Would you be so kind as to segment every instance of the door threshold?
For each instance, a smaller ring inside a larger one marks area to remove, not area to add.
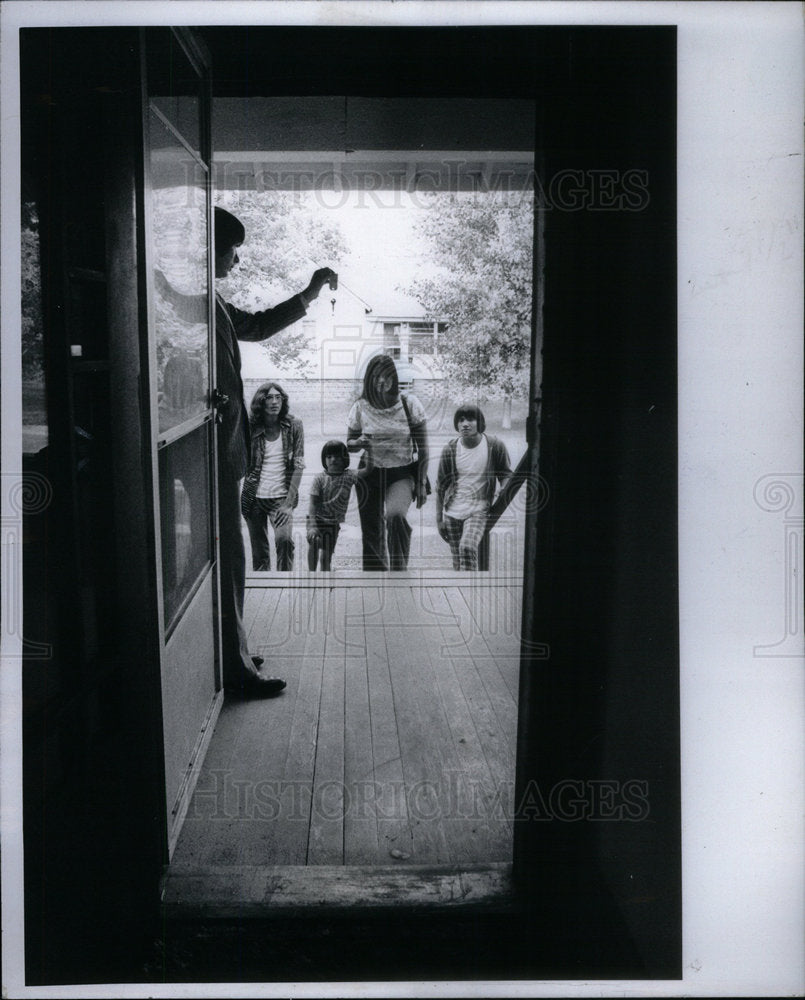
[[[321,915],[401,907],[434,910],[455,910],[469,907],[496,908],[513,906],[515,897],[511,863],[422,866],[320,866],[218,866],[170,865],[163,876],[161,903],[163,918],[178,920],[287,917],[289,912]]]
[[[503,586],[522,588],[523,577],[521,572],[507,572],[492,570],[470,572],[448,569],[422,568],[391,572],[367,571],[346,568],[327,571],[309,571],[301,568],[290,571],[246,571],[246,589],[274,589],[287,587],[321,589],[352,587],[366,588],[379,587],[386,589],[393,587],[409,588],[414,585],[489,588]]]

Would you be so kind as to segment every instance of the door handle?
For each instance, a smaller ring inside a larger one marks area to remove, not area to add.
[[[213,408],[219,410],[227,406],[230,401],[230,397],[217,388],[213,388],[211,395],[211,401]],[[216,413],[216,422],[221,423],[223,419],[223,415],[220,413]]]

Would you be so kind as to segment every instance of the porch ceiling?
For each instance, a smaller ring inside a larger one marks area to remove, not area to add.
[[[422,194],[435,191],[520,192],[533,190],[534,184],[533,157],[527,152],[450,151],[392,150],[385,155],[369,150],[354,150],[347,153],[333,150],[316,153],[272,153],[256,150],[220,150],[214,154],[216,189],[291,191],[325,191],[406,192],[410,194]]]
[[[214,99],[213,130],[218,188],[296,190],[339,188],[370,190],[525,190],[533,186],[533,148],[536,106],[531,100],[466,98],[247,97]]]

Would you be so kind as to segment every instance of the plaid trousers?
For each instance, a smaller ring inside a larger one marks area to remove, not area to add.
[[[487,518],[487,511],[472,514],[464,520],[454,519],[448,514],[444,513],[444,519],[453,560],[453,570],[478,570],[478,548],[483,536]]]

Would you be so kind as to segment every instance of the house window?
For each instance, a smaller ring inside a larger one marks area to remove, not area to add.
[[[435,352],[435,341],[434,328],[433,324],[415,323],[411,323],[409,335],[409,353],[411,356],[422,355],[433,355]]]
[[[446,332],[447,324],[439,323],[411,322],[409,326],[409,353],[412,357],[418,355],[428,355],[433,356],[438,353],[438,335]]]
[[[400,359],[400,329],[399,324],[383,323],[383,353],[395,359]]]

